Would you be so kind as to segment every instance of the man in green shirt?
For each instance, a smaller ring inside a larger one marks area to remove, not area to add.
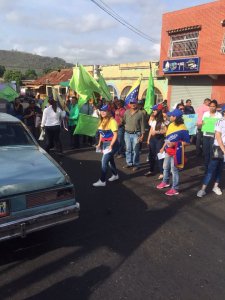
[[[144,114],[138,108],[138,104],[137,100],[133,99],[130,103],[130,109],[126,110],[126,111],[123,118],[123,123],[125,126],[125,133],[126,155],[126,161],[127,165],[124,167],[127,168],[133,167],[133,171],[134,171],[138,170],[140,162],[139,158],[140,148],[140,143],[143,140],[145,131],[145,123]]]
[[[78,101],[76,97],[72,97],[71,102],[69,117],[69,123],[68,121],[70,136],[70,141],[72,149],[77,148],[79,148],[79,135],[75,135],[73,134],[77,124],[79,115]]]

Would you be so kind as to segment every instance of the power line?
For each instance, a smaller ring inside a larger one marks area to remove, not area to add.
[[[96,0],[91,0],[91,2],[93,2],[95,4],[101,9],[108,14],[113,18],[119,22],[121,24],[129,29],[143,38],[148,40],[154,43],[158,42],[157,41],[143,32],[139,30],[139,29],[135,27],[120,16],[106,4],[101,0],[98,0],[102,3],[100,3]]]

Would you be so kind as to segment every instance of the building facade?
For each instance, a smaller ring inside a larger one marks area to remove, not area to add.
[[[168,93],[167,97],[170,104],[172,106],[181,100],[191,99],[194,107],[196,107],[203,102],[204,98],[216,99],[220,103],[225,103],[225,0],[219,0],[213,2],[164,14],[162,20],[161,50],[160,55],[160,69],[159,74],[168,78]]]
[[[127,94],[134,83],[142,75],[142,79],[139,92],[139,100],[145,98],[147,90],[150,73],[150,65],[151,65],[153,80],[154,78],[155,98],[155,102],[160,102],[166,98],[167,94],[167,79],[163,76],[159,76],[159,62],[149,62],[145,61],[145,62],[132,63],[111,65],[107,65],[99,66],[99,70],[102,74],[106,81],[112,95],[112,97],[117,96],[124,100]]]
[[[84,66],[87,71],[96,78],[98,77],[98,73],[101,72],[108,86],[113,99],[114,96],[123,99],[125,98],[131,87],[138,78],[142,76],[139,94],[139,99],[144,99],[147,91],[150,72],[150,62],[140,62],[138,63],[133,63],[110,65],[95,66],[91,65]],[[54,71],[39,78],[31,83],[32,82],[27,83],[24,88],[26,90],[31,89],[35,94],[39,94],[43,97],[52,93],[52,87],[56,88],[60,94],[64,95],[68,93],[68,87],[60,85],[63,83],[70,80],[72,76],[72,69],[66,69],[62,70]],[[167,80],[165,77],[159,76],[159,62],[151,62],[151,65],[154,82],[155,92],[155,102],[160,102],[166,98],[167,92]],[[74,94],[71,90],[69,94]]]

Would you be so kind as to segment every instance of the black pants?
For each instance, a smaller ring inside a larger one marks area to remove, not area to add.
[[[62,150],[62,145],[60,139],[60,125],[56,125],[58,126],[46,126],[45,129],[47,139],[45,149],[47,153],[49,153],[50,149],[54,147],[54,145],[61,154]]]
[[[79,148],[80,144],[80,135],[76,134],[74,136],[74,131],[76,127],[76,125],[72,126],[69,126],[70,138],[70,144],[72,148]]]
[[[158,159],[157,155],[160,151],[160,150],[163,146],[164,142],[164,138],[157,138],[153,136],[150,138],[149,149],[149,170],[152,172],[154,172],[156,160],[158,163],[158,165],[160,173],[163,174],[163,159],[159,160]]]
[[[196,135],[196,155],[200,155],[199,156],[201,155],[203,150],[202,148],[203,146],[202,147],[203,143],[203,133],[200,128],[199,130],[198,128]]]

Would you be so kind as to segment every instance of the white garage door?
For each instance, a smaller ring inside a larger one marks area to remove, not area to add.
[[[171,102],[170,107],[172,108],[175,104],[180,102],[181,99],[183,99],[185,104],[185,100],[190,99],[192,100],[192,105],[196,108],[202,104],[204,99],[207,98],[211,98],[212,88],[212,79],[207,76],[195,76],[191,77],[186,77],[188,78],[180,77],[172,77],[171,80],[172,89],[171,96]]]

